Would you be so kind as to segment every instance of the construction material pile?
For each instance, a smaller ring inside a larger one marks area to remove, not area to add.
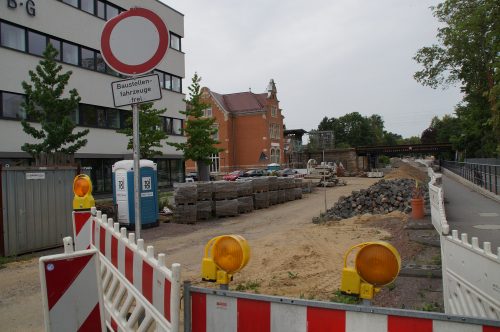
[[[175,203],[174,214],[174,221],[181,223],[187,223],[191,224],[197,221],[210,219],[214,217],[228,217],[250,212],[256,209],[263,209],[273,205],[302,198],[302,193],[310,193],[312,189],[312,184],[310,180],[295,179],[291,177],[284,178],[270,177],[258,177],[235,182],[223,181],[187,183],[178,184],[174,185],[174,199]]]
[[[408,214],[411,210],[411,200],[416,191],[415,186],[415,180],[409,179],[404,179],[384,180],[384,179],[371,186],[367,189],[363,189],[359,191],[353,191],[351,195],[347,197],[341,197],[338,201],[331,209],[327,210],[326,217],[327,220],[337,220],[346,219],[354,216],[368,213],[373,214],[385,214],[394,211],[401,211]],[[426,188],[421,188],[420,193],[425,196],[428,195]]]

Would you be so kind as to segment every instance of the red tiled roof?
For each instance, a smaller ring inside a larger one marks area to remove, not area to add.
[[[266,103],[267,93],[255,94],[251,92],[245,92],[229,94],[222,95],[211,91],[212,95],[217,101],[226,111],[231,112],[239,112],[252,111],[263,110]]]

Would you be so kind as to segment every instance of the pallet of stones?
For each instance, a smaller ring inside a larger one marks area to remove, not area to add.
[[[185,204],[175,204],[174,208],[173,209],[173,221],[177,223],[188,224],[193,224],[196,222],[197,218],[197,204],[189,203]]]

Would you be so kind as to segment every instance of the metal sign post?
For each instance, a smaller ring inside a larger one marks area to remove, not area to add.
[[[159,16],[152,11],[144,8],[131,8],[106,22],[101,35],[101,53],[106,63],[117,72],[134,77],[130,80],[123,80],[112,83],[113,99],[115,106],[132,105],[133,119],[133,143],[134,177],[135,238],[140,240],[141,224],[141,210],[140,201],[141,197],[140,160],[139,116],[138,103],[161,99],[161,93],[159,85],[159,79],[157,75],[152,75],[138,78],[137,76],[151,71],[162,61],[168,49],[169,41],[169,32],[167,26]]]
[[[134,170],[134,199],[135,221],[135,235],[137,239],[140,239],[141,225],[141,217],[140,194],[140,146],[139,123],[139,115],[138,104],[132,104],[133,120],[133,148]]]

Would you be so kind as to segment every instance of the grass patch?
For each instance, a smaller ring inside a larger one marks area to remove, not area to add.
[[[2,268],[6,267],[6,265],[10,263],[15,262],[27,261],[33,258],[33,256],[31,255],[24,255],[20,256],[16,256],[4,257],[0,257],[0,268]]]
[[[253,291],[257,293],[261,285],[261,282],[258,280],[250,280],[245,282],[237,284],[236,288],[234,289],[237,291],[244,291],[249,290]]]
[[[288,275],[289,279],[296,279],[298,277],[298,273],[293,273],[295,272],[288,271]]]
[[[340,290],[336,290],[330,300],[332,302],[342,303],[347,304],[358,304],[362,301],[361,300],[358,296],[350,295],[342,293]]]
[[[420,309],[421,311],[434,312],[441,312],[440,307],[438,303],[424,303],[422,307]]]

